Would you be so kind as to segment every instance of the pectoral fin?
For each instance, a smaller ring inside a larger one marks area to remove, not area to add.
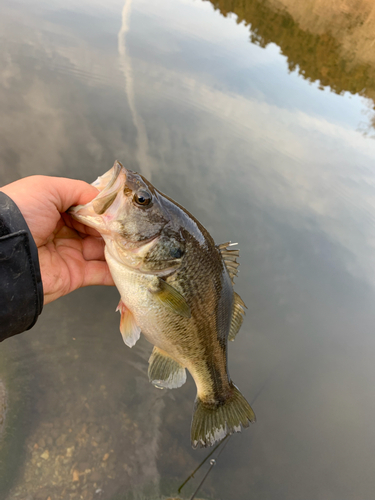
[[[186,371],[183,366],[172,358],[164,351],[156,347],[155,346],[149,360],[149,366],[148,373],[150,382],[158,388],[177,388],[183,385],[186,380]]]
[[[136,324],[134,316],[121,300],[120,301],[116,310],[116,311],[120,311],[121,315],[120,326],[120,331],[122,335],[124,341],[127,346],[133,347],[139,338],[141,331],[137,324]]]
[[[177,314],[184,317],[189,318],[191,317],[191,313],[190,308],[184,297],[174,288],[162,279],[159,279],[157,284],[150,286],[149,290],[154,296],[157,301],[162,305],[167,307]]]

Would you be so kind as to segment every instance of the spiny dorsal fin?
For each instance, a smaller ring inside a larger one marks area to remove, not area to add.
[[[234,283],[234,278],[238,273],[239,262],[236,261],[239,256],[239,249],[231,249],[227,247],[229,247],[237,245],[237,243],[226,242],[217,246],[222,256],[230,277],[233,285]]]
[[[158,388],[177,388],[183,385],[186,380],[186,371],[184,367],[165,352],[155,346],[149,360],[149,366],[148,373],[150,382]]]
[[[245,315],[245,311],[246,305],[238,294],[234,291],[234,299],[230,331],[227,339],[233,342],[242,324]]]

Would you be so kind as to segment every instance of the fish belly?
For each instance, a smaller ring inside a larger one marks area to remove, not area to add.
[[[172,344],[168,335],[170,331],[170,315],[168,311],[155,300],[149,290],[158,279],[155,275],[150,275],[133,271],[125,266],[121,264],[110,256],[106,254],[106,259],[116,286],[121,296],[121,300],[134,316],[136,322],[142,333],[150,343],[163,350],[172,356],[184,365],[184,361],[181,357],[181,352],[177,345]]]
[[[208,340],[200,338],[194,321],[181,317],[170,311],[155,300],[149,289],[159,277],[137,272],[121,264],[110,256],[106,255],[107,260],[112,276],[121,296],[121,300],[134,316],[136,324],[149,342],[171,356],[190,372],[195,382],[199,397],[213,399],[215,392],[214,381],[207,366],[205,346]],[[228,382],[227,375],[223,373],[224,383]],[[220,368],[216,367],[215,373],[221,372]],[[216,363],[212,358],[211,363]],[[216,346],[212,345],[212,351]]]

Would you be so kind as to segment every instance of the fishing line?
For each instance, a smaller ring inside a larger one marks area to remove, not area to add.
[[[211,459],[210,462],[210,466],[202,480],[193,494],[190,498],[189,500],[194,500],[197,494],[204,483],[207,477],[212,469],[216,464],[216,460],[217,460],[227,444],[229,440],[229,438],[222,447],[219,452],[216,458],[217,459]],[[219,444],[220,444],[224,443],[225,439],[229,437],[230,436],[226,436]]]
[[[178,489],[178,493],[180,494],[182,489],[187,482],[192,478],[194,477],[194,475],[212,455],[224,442],[228,438],[231,436],[227,435],[224,439],[217,444],[213,449],[204,459],[198,466],[188,477],[180,486]],[[205,478],[208,475],[206,474]]]
[[[193,500],[206,480],[210,472],[215,465],[217,460],[227,444],[232,435],[228,435],[214,447],[214,448],[180,486],[178,489],[178,493],[180,494],[182,489],[190,479],[194,477],[194,475],[213,454],[221,445],[225,444],[221,449],[218,454],[216,458],[210,461],[210,466],[208,470],[192,496],[189,500]],[[267,378],[258,391],[255,395],[250,404],[253,405],[269,382],[273,377],[278,367],[278,365],[271,373]]]

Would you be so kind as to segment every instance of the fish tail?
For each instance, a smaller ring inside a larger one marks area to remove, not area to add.
[[[257,419],[251,407],[244,397],[235,385],[231,383],[231,389],[230,394],[224,402],[216,403],[206,403],[197,396],[195,403],[191,429],[191,439],[193,448],[211,446],[216,442],[221,440],[226,436],[235,432],[241,432],[241,427],[247,427]]]

